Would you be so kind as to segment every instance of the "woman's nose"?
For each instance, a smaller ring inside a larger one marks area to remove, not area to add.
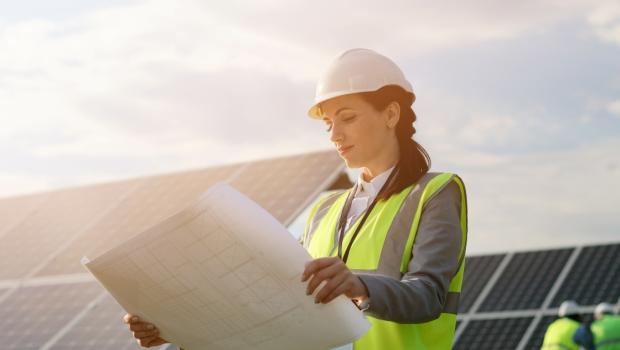
[[[334,143],[339,142],[341,142],[344,138],[344,136],[340,128],[334,124],[332,124],[332,127],[330,133],[330,141]]]

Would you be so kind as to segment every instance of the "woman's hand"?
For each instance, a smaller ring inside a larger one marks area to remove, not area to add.
[[[338,257],[327,257],[323,258],[318,258],[305,264],[305,269],[302,275],[302,283],[312,276],[308,284],[306,291],[306,295],[311,295],[321,282],[326,281],[326,283],[315,296],[315,303],[327,303],[342,294],[346,295],[349,299],[354,299],[361,301],[368,298],[368,291],[365,285],[357,276],[353,274],[342,260]]]
[[[129,329],[133,332],[133,335],[136,339],[139,345],[143,347],[151,347],[158,346],[169,342],[159,336],[159,330],[153,324],[146,322],[141,321],[138,316],[130,314],[126,314],[123,318],[124,322],[129,325]]]

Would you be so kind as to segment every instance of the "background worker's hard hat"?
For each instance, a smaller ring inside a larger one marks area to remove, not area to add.
[[[357,48],[345,51],[334,60],[320,78],[317,84],[314,105],[308,110],[308,115],[314,118],[319,118],[322,114],[318,104],[331,98],[354,93],[375,91],[387,85],[396,85],[413,94],[413,101],[415,101],[415,96],[411,85],[406,79],[400,68],[390,59],[370,49]]]
[[[614,306],[611,304],[604,302],[603,303],[599,303],[596,307],[594,311],[594,317],[597,321],[598,320],[602,319],[605,314],[609,314],[611,315],[615,313]]]
[[[579,313],[578,308],[579,310],[579,306],[575,301],[571,300],[570,300],[563,301],[558,310],[558,316],[561,317],[565,317],[569,315],[574,315]]]

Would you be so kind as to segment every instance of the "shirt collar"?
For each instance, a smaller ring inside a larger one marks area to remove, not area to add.
[[[363,179],[363,173],[360,173],[358,177],[358,192],[361,192],[369,194],[372,197],[376,196],[378,192],[384,184],[395,166],[391,167],[382,173],[376,176],[368,182]]]

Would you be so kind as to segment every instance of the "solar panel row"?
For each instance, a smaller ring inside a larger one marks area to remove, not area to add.
[[[482,289],[477,283],[485,284],[503,259],[508,259],[510,255],[468,257],[462,296],[465,305],[461,308],[459,335],[455,344],[455,349],[518,349],[535,349],[539,349],[547,327],[556,317],[557,308],[561,302],[567,299],[577,300],[584,307],[593,309],[595,305],[601,302],[617,303],[620,297],[619,279],[620,265],[620,243],[583,247],[563,280],[558,280],[574,248],[560,249],[515,253],[477,311],[469,308]],[[543,302],[550,297],[553,301],[547,308],[543,308]],[[556,282],[559,286],[555,295],[553,286]],[[522,337],[529,334],[529,338],[522,341]],[[584,319],[591,318],[591,315],[584,315]],[[533,323],[536,317],[540,317],[537,323]],[[478,279],[482,282],[472,281]]]
[[[282,222],[290,221],[293,217],[324,184],[327,179],[335,178],[342,168],[342,160],[333,152],[320,152],[299,156],[293,156],[144,178],[107,184],[60,190],[35,196],[12,198],[0,200],[0,218],[7,218],[5,227],[12,227],[0,234],[0,279],[18,279],[32,275],[39,276],[58,275],[84,272],[78,261],[84,255],[95,256],[172,215],[188,205],[216,181],[226,181],[261,205]]]
[[[123,311],[95,282],[66,281],[66,274],[85,272],[78,262],[82,255],[94,256],[179,211],[216,181],[227,181],[264,207],[283,223],[290,223],[318,193],[336,182],[343,169],[342,162],[333,151],[315,153],[150,177],[43,193],[0,200],[0,283],[0,347],[8,349],[62,349],[81,348],[104,349],[140,349],[121,322]],[[554,318],[555,309],[563,299],[574,299],[583,305],[594,305],[600,301],[617,302],[620,295],[620,244],[574,248],[468,257],[459,313],[457,349],[514,349],[521,343],[521,348],[532,349],[539,347],[545,328]],[[15,287],[20,281],[49,280],[41,285]],[[565,269],[569,260],[574,263],[569,270]]]
[[[67,282],[67,274],[85,274],[79,260],[84,254],[93,257],[172,215],[191,203],[210,186],[218,181],[226,181],[257,202],[283,223],[288,225],[321,190],[325,190],[342,174],[343,163],[336,153],[329,151],[211,168],[55,191],[34,195],[0,199],[0,219],[4,220],[0,232],[0,344],[2,349],[136,349],[140,348],[120,320],[125,311],[95,282],[80,282],[80,278]],[[45,281],[42,285],[26,286],[30,281]]]

